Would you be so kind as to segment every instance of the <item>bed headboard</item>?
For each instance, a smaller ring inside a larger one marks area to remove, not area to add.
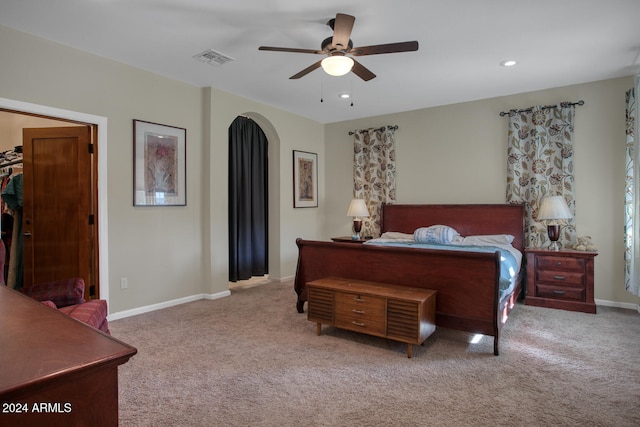
[[[510,234],[514,236],[513,246],[522,252],[524,248],[524,206],[513,204],[442,204],[438,205],[420,204],[387,204],[382,206],[381,215],[381,232],[392,231],[407,233],[413,233],[417,228],[439,224],[451,226],[463,236],[474,235],[501,234]]]

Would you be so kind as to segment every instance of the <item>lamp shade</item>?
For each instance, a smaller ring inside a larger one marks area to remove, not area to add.
[[[369,213],[364,200],[362,199],[352,199],[347,212],[347,216],[354,217],[369,217]]]
[[[548,196],[543,199],[537,217],[538,220],[546,220],[569,219],[573,216],[565,200],[562,196]]]
[[[334,76],[341,76],[346,74],[351,71],[354,64],[354,60],[349,57],[340,55],[334,55],[326,58],[321,61],[321,65],[324,71],[328,74]]]

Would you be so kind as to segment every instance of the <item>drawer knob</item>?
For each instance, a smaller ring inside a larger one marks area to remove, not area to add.
[[[562,262],[561,261],[557,261],[556,264],[556,266],[562,266]]]
[[[557,295],[564,295],[565,293],[565,291],[559,290],[554,290],[553,293]]]
[[[357,322],[356,321],[352,321],[352,325],[353,323],[354,325],[362,327],[367,326],[363,323]]]
[[[366,311],[362,310],[353,309],[352,312],[359,314],[365,314],[365,312]]]
[[[566,277],[564,276],[559,275],[555,275],[552,277],[556,280],[565,280]]]
[[[359,296],[356,297],[354,297],[354,300],[358,302],[363,302],[366,300],[364,299]]]

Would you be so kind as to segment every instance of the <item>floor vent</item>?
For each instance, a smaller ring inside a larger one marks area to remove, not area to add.
[[[205,63],[212,65],[222,65],[228,62],[234,61],[234,59],[219,52],[210,49],[205,51],[194,56],[197,59]]]

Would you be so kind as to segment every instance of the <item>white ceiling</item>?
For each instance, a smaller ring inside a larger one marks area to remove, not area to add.
[[[640,70],[640,0],[324,0],[315,2],[299,0],[0,0],[0,24],[200,87],[210,86],[325,123],[367,117],[631,75]],[[355,47],[414,40],[419,42],[419,51],[358,57],[359,61],[378,76],[366,83],[350,73],[342,77],[330,77],[319,69],[296,81],[288,78],[323,57],[319,55],[257,51],[261,45],[319,50],[321,41],[333,33],[325,23],[338,12],[353,15],[356,19],[351,38]],[[193,57],[209,48],[231,57],[235,60],[219,67],[202,63]],[[517,67],[501,68],[500,61],[512,58],[519,61]],[[337,97],[340,92],[353,92],[353,105]]]

